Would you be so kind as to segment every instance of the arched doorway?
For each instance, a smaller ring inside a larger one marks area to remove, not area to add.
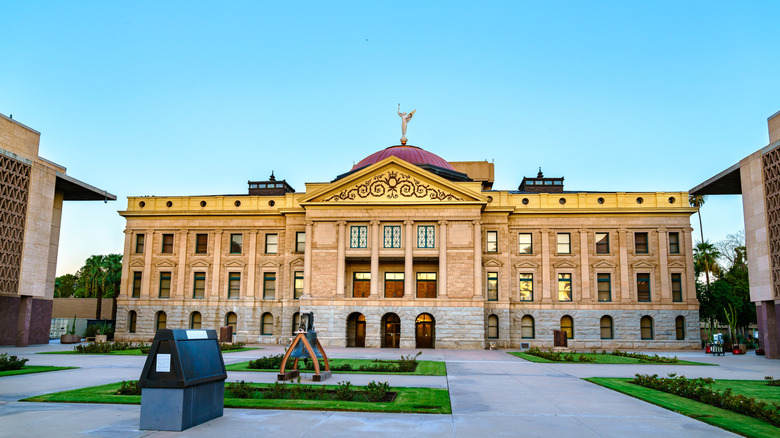
[[[383,316],[382,321],[382,348],[399,348],[400,344],[401,324],[400,318],[394,313],[388,313]]]
[[[418,316],[416,320],[416,348],[434,348],[435,326],[435,321],[431,315],[426,313],[423,313]]]
[[[346,335],[347,341],[347,347],[365,347],[366,323],[365,316],[360,313],[356,312],[349,315],[347,319],[347,331]]]

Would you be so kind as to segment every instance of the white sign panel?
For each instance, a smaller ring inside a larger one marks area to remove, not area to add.
[[[171,358],[171,354],[157,354],[156,359],[156,372],[160,373],[163,372],[170,372]]]
[[[206,330],[187,330],[186,332],[187,334],[187,338],[190,339],[207,339],[207,334]]]

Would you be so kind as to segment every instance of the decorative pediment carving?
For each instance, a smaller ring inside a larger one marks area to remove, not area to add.
[[[595,269],[613,269],[617,266],[616,265],[610,262],[606,261],[601,261],[590,265]]]
[[[140,259],[136,259],[129,264],[130,267],[144,267],[145,265],[144,261]]]
[[[504,264],[498,260],[492,259],[491,259],[484,262],[483,261],[483,266],[486,267],[500,267]]]
[[[524,261],[524,262],[516,264],[513,266],[517,269],[534,269],[538,268],[539,264],[529,261]]]
[[[304,265],[304,261],[303,257],[298,257],[289,262],[289,266],[292,267],[301,267]]]
[[[247,263],[238,260],[234,260],[223,264],[224,268],[242,268],[247,265],[245,264]]]
[[[637,262],[636,262],[631,265],[633,268],[637,268],[654,269],[656,265],[650,263],[646,261],[639,261]]]
[[[674,261],[670,263],[669,262],[669,267],[672,268],[680,268],[684,269],[686,268],[686,264],[680,261]]]
[[[324,199],[325,202],[334,201],[350,201],[369,198],[377,198],[396,199],[400,197],[405,198],[411,198],[426,199],[438,201],[463,201],[463,199],[430,184],[425,183],[410,175],[400,171],[391,170],[376,175]]]
[[[155,267],[160,268],[175,268],[177,264],[176,262],[169,260],[164,260],[155,264]]]
[[[197,268],[207,268],[211,266],[211,263],[208,262],[204,260],[199,260],[189,264],[190,267]]]
[[[554,268],[577,268],[578,265],[566,260],[564,260],[553,265]]]
[[[269,261],[266,262],[260,265],[261,268],[267,268],[274,269],[278,269],[281,265],[280,263]]]

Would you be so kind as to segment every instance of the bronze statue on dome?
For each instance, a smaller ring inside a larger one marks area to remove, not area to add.
[[[406,135],[407,124],[411,120],[413,116],[416,111],[416,109],[408,113],[402,113],[400,110],[400,102],[398,105],[398,114],[402,120],[402,136],[401,141],[402,145],[406,145],[407,140]]]

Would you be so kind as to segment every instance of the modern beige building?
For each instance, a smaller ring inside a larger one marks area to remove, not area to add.
[[[246,195],[154,197],[130,197],[122,215],[126,220],[123,276],[116,335],[125,340],[149,340],[157,328],[212,328],[233,324],[238,341],[281,344],[290,338],[302,312],[314,312],[320,341],[328,347],[483,348],[494,342],[498,347],[553,346],[553,330],[567,330],[573,348],[696,348],[700,347],[698,308],[694,285],[690,216],[696,210],[687,206],[687,192],[654,192],[640,193],[564,191],[563,178],[525,177],[517,190],[493,190],[493,164],[486,162],[451,162],[415,146],[393,146],[371,155],[330,182],[306,184],[305,192],[296,192],[283,180],[251,181]]]
[[[0,345],[14,344],[18,346],[33,344],[48,343],[52,314],[52,305],[63,201],[80,200],[116,200],[115,196],[68,176],[64,167],[38,156],[40,133],[0,113]]]
[[[737,194],[742,195],[751,301],[756,304],[760,346],[764,349],[767,358],[780,359],[780,111],[768,118],[769,144],[691,190],[692,194],[710,195]]]

